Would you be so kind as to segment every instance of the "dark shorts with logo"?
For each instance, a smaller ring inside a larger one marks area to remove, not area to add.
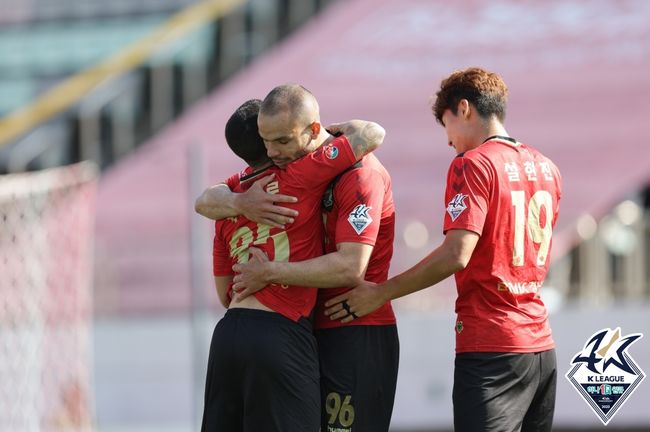
[[[261,431],[296,432],[318,432],[320,427],[320,400],[318,358],[317,349],[310,322],[305,318],[296,323],[276,313],[249,309],[229,309],[214,329],[208,362],[202,432],[257,432]]]
[[[455,364],[453,396],[454,414],[454,428],[456,432],[495,431],[503,432],[514,431],[551,431],[555,402],[557,373],[555,349],[536,353],[462,353],[456,355]]]
[[[366,325],[317,330],[315,334],[318,342],[321,373],[322,432],[388,432],[394,403],[399,359],[399,341],[396,325],[369,326]]]

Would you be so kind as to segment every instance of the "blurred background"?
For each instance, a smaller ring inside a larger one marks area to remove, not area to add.
[[[392,175],[397,217],[393,275],[416,263],[441,242],[446,171],[453,154],[429,107],[441,80],[454,70],[478,65],[501,73],[510,89],[507,128],[513,137],[539,149],[557,163],[564,177],[564,190],[549,276],[541,292],[551,312],[560,373],[567,373],[570,361],[596,330],[620,327],[623,334],[646,333],[629,351],[641,369],[650,370],[650,145],[647,132],[650,92],[650,2],[642,0],[461,1],[423,0],[111,0],[0,0],[0,367],[0,431],[190,431],[199,429],[208,346],[214,325],[223,314],[212,285],[211,260],[212,225],[193,213],[193,201],[206,186],[221,181],[244,166],[225,146],[222,127],[233,110],[248,98],[263,98],[277,83],[300,82],[319,98],[323,124],[358,118],[376,120],[387,129],[387,138],[378,155]],[[392,431],[443,431],[452,429],[451,391],[454,350],[454,284],[451,280],[396,302],[401,346],[401,362]],[[604,429],[601,423],[563,376],[559,376],[555,426],[558,431]],[[608,430],[650,430],[650,385],[646,381],[617,413]]]

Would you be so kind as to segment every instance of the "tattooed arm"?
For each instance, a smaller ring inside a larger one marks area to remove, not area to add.
[[[361,159],[365,155],[377,149],[383,142],[385,135],[385,131],[383,127],[376,123],[368,121],[358,120],[351,120],[347,122],[333,124],[327,127],[327,130],[334,134],[341,133],[346,136],[357,158]]]

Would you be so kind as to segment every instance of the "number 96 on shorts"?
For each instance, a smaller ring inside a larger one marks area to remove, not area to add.
[[[325,403],[325,411],[327,418],[327,432],[351,432],[351,428],[354,422],[355,412],[353,405],[351,403],[351,395],[342,395],[336,392],[332,392],[327,395]]]

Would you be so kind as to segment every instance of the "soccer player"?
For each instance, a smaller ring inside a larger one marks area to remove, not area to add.
[[[550,431],[554,412],[556,380],[556,363],[554,346],[545,306],[538,294],[548,270],[552,230],[556,222],[561,191],[561,176],[553,162],[533,148],[509,136],[504,126],[507,96],[507,87],[500,76],[479,68],[471,68],[450,74],[442,83],[432,110],[436,119],[446,130],[449,144],[458,152],[448,171],[444,221],[445,241],[415,266],[379,285],[365,282],[356,288],[329,301],[326,313],[332,318],[349,322],[370,313],[388,301],[428,287],[455,273],[457,288],[456,352],[453,393],[455,431]]]
[[[292,112],[285,145],[304,148],[304,157],[280,170],[267,158],[264,144],[257,132],[257,119],[261,101],[248,101],[235,112],[226,125],[226,139],[230,147],[249,164],[249,168],[227,180],[234,190],[245,190],[253,180],[273,173],[273,181],[268,183],[266,190],[296,194],[302,199],[292,207],[299,209],[300,215],[285,230],[250,221],[243,217],[234,217],[217,222],[214,246],[215,281],[220,299],[229,309],[214,331],[210,352],[202,431],[318,431],[320,417],[319,376],[316,346],[308,318],[316,301],[316,288],[271,286],[243,300],[231,299],[232,264],[249,259],[248,249],[255,244],[274,260],[307,259],[322,254],[321,235],[310,235],[320,224],[320,199],[329,181],[383,142],[384,131],[378,124],[356,121],[331,126],[330,130],[345,134],[335,139],[320,126],[317,101],[303,88],[293,88],[285,100],[291,103],[285,108]],[[265,101],[267,109],[272,109],[274,101],[272,92]]]
[[[373,154],[369,154],[351,169],[345,171],[330,184],[323,198],[327,255],[300,262],[284,262],[270,261],[262,254],[251,248],[256,258],[234,267],[237,274],[233,287],[238,293],[238,297],[244,297],[271,283],[277,283],[328,288],[319,290],[314,325],[318,345],[321,374],[322,431],[349,430],[360,432],[385,432],[389,430],[396,388],[399,358],[399,342],[395,317],[389,301],[369,315],[347,323],[329,320],[324,313],[324,302],[348,290],[365,279],[379,283],[387,279],[393,248],[395,214],[389,173]]]

